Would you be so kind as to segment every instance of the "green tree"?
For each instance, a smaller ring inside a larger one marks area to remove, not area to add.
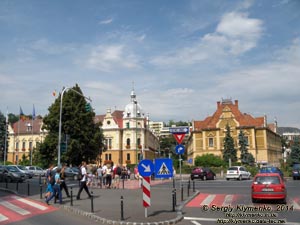
[[[252,154],[248,152],[248,143],[246,138],[242,130],[240,130],[240,132],[238,136],[239,145],[240,147],[239,149],[241,153],[240,156],[241,162],[244,164],[249,164],[247,165],[253,164],[255,160]]]
[[[300,149],[299,138],[295,138],[294,142],[291,145],[291,150],[290,157],[291,163],[299,163],[300,161]]]
[[[235,148],[234,144],[234,140],[231,135],[230,131],[230,127],[228,123],[226,126],[226,132],[225,137],[223,141],[223,147],[224,145],[223,154],[223,159],[225,162],[229,162],[229,159],[231,159],[231,162],[237,162],[237,150]]]
[[[7,128],[6,119],[2,112],[0,112],[0,160],[1,162],[4,158],[5,141],[5,135],[7,132]]]
[[[92,109],[90,111],[86,111],[85,107],[87,102],[84,97],[73,91],[74,90],[80,93],[83,93],[77,84],[72,90],[68,90],[64,93],[62,105],[62,111],[61,142],[66,141],[64,137],[68,136],[68,142],[67,151],[61,154],[61,162],[64,162],[68,164],[79,165],[84,160],[89,163],[95,161],[101,147],[103,147],[103,134],[100,130],[99,124],[93,122],[95,114]],[[57,161],[59,121],[60,111],[60,101],[61,97],[60,94],[53,104],[49,108],[49,114],[44,117],[43,121],[44,123],[43,128],[49,132],[44,142],[40,145],[39,154],[35,154],[37,158],[42,161],[43,165],[47,166],[51,163],[56,163]]]
[[[212,167],[219,167],[223,165],[224,163],[220,156],[217,156],[213,154],[205,154],[201,156],[196,156],[195,159],[195,166]]]

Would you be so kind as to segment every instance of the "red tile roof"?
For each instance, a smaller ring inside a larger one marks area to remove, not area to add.
[[[42,119],[36,119],[32,121],[31,119],[27,119],[23,120],[20,120],[16,122],[12,125],[13,130],[15,135],[20,134],[39,134],[41,129],[42,123]],[[33,124],[33,131],[30,129],[27,128],[32,126]]]

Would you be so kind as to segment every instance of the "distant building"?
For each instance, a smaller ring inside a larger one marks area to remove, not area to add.
[[[162,122],[158,122],[150,121],[149,124],[149,128],[156,136],[160,136],[161,130],[163,129],[164,125],[164,123]]]
[[[130,96],[131,98],[130,103],[126,104],[124,111],[118,110],[112,112],[109,108],[105,115],[97,115],[95,118],[95,122],[102,122],[102,128],[105,140],[105,144],[107,148],[107,151],[103,152],[101,156],[101,164],[110,161],[121,164],[137,164],[142,159],[153,159],[157,157],[159,146],[159,142],[158,138],[151,130],[148,123],[149,123],[148,118],[144,114],[141,106],[137,101],[135,93],[133,89]]]
[[[242,130],[248,142],[248,150],[254,157],[258,164],[279,164],[279,160],[282,159],[282,151],[280,134],[276,134],[277,122],[268,125],[266,116],[259,117],[255,118],[248,114],[242,113],[239,109],[238,101],[232,102],[231,99],[222,99],[222,102],[217,102],[217,109],[214,114],[200,121],[193,121],[192,126],[192,133],[187,143],[187,156],[189,160],[194,162],[195,157],[210,153],[215,155],[222,156],[223,150],[223,142],[225,135],[225,130],[227,123],[230,127],[231,135],[234,140],[235,148],[239,150],[238,139],[238,135],[241,129]],[[240,158],[240,151],[238,151],[238,158]]]
[[[29,160],[30,160],[33,152],[39,143],[42,143],[48,133],[44,130],[42,130],[42,123],[43,125],[42,119],[37,118],[34,120],[27,119],[23,120],[20,120],[9,127],[9,135],[8,145],[7,160],[17,165],[21,159],[22,161],[23,155]]]

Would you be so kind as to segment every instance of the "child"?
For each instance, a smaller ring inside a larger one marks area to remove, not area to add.
[[[47,187],[45,196],[46,200],[49,196],[50,197],[53,192],[53,188],[51,183],[49,182],[47,185]]]

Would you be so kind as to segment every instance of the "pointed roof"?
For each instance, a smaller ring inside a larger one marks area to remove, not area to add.
[[[241,127],[245,126],[264,127],[265,119],[264,117],[259,117],[255,118],[250,115],[246,113],[242,113],[239,109],[238,104],[238,100],[235,100],[234,104],[231,100],[230,100],[226,99],[221,102],[217,102],[217,109],[213,115],[206,118],[202,121],[194,121],[194,129],[196,130],[209,129],[213,129],[217,128],[217,124],[221,117],[224,111],[231,111],[232,114],[235,120],[239,122],[239,126]]]
[[[124,111],[120,110],[116,110],[111,114],[113,118],[113,119],[118,126],[119,128],[123,128],[123,115]],[[101,122],[102,124],[106,116],[106,114],[103,115],[96,115],[94,119],[95,124],[96,123],[97,123]]]
[[[34,119],[36,120],[27,119],[23,120],[22,119],[14,123],[12,126],[14,134],[18,134],[22,135],[27,134],[38,134],[40,133],[43,122],[43,120],[38,118]],[[29,129],[30,128],[32,129]]]

